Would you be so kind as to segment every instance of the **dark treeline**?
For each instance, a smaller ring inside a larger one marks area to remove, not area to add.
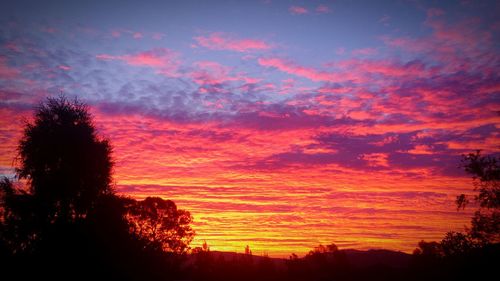
[[[213,253],[209,251],[192,253],[192,263],[187,280],[290,280],[294,281],[321,280],[444,280],[480,280],[485,277],[490,277],[498,276],[497,266],[500,257],[498,245],[491,245],[455,256],[449,256],[437,254],[411,255],[398,252],[384,251],[376,251],[358,252],[354,256],[350,250],[338,250],[335,245],[319,246],[312,250],[302,259],[293,254],[287,259],[282,260],[265,257],[248,256],[243,254],[230,256]],[[399,259],[396,263],[393,259]],[[364,256],[365,262],[361,261]],[[365,258],[369,259],[368,264]]]
[[[441,242],[420,242],[413,255],[387,251],[371,252],[362,254],[372,259],[369,263],[361,262],[360,254],[338,249],[334,244],[316,247],[301,259],[293,253],[287,260],[253,256],[248,246],[243,254],[230,254],[211,251],[206,243],[202,247],[191,249],[189,245],[195,234],[191,227],[192,217],[188,211],[178,209],[174,202],[155,197],[138,200],[116,194],[112,182],[113,162],[111,156],[112,149],[108,141],[98,136],[87,107],[82,103],[60,97],[48,99],[36,109],[34,120],[25,124],[23,135],[19,143],[15,179],[3,178],[0,183],[0,278],[7,280],[45,279],[52,280],[321,280],[475,280],[484,275],[497,276],[496,266],[499,262],[500,222],[499,159],[492,156],[484,156],[477,152],[464,156],[462,166],[473,178],[476,195],[473,199],[461,194],[457,199],[457,209],[465,208],[472,199],[479,207],[471,221],[471,226],[463,232],[448,232]]]

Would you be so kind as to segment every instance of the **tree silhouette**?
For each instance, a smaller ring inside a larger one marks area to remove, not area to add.
[[[414,249],[413,255],[434,259],[435,258],[440,258],[444,255],[443,252],[442,245],[439,243],[434,241],[432,242],[428,242],[421,240],[418,244],[418,248]]]
[[[214,265],[215,267],[214,259],[210,251],[210,248],[205,240],[202,247],[197,247],[193,249],[191,253],[194,257],[192,273],[194,280],[216,280],[213,275],[215,270]]]
[[[463,156],[462,164],[466,172],[472,175],[473,179],[474,191],[479,192],[474,197],[474,201],[479,204],[480,208],[475,213],[471,223],[471,228],[468,233],[472,239],[476,240],[483,244],[488,243],[500,243],[500,158],[493,156],[483,156],[479,150],[474,153],[470,153]],[[465,208],[470,199],[464,194],[462,194],[457,197],[456,203],[458,208]]]
[[[470,239],[469,235],[459,232],[455,232],[451,231],[453,232],[448,232],[441,242],[440,247],[441,245],[442,255],[450,257],[463,255],[468,253],[476,247],[475,243]]]
[[[346,273],[349,269],[349,263],[345,254],[345,252],[339,251],[338,247],[333,243],[325,246],[321,244],[317,246],[307,254],[304,258],[307,264],[307,265],[314,274],[316,276],[315,279],[324,280],[330,280],[341,279]]]
[[[107,140],[98,138],[87,107],[77,100],[71,101],[62,96],[58,98],[49,98],[37,107],[33,122],[26,121],[23,135],[19,143],[16,172],[16,177],[24,182],[25,186],[15,185],[5,178],[1,185],[3,195],[2,210],[2,236],[5,244],[9,245],[14,252],[35,251],[37,241],[50,241],[47,236],[55,232],[55,229],[62,230],[64,225],[81,221],[91,212],[101,197],[112,195],[114,190],[110,187],[112,163],[110,154],[112,150]]]
[[[245,250],[245,255],[252,255],[252,252],[249,246],[250,245],[246,245]]]
[[[23,136],[18,147],[20,165],[16,170],[18,178],[28,180],[30,195],[44,203],[47,219],[52,220],[72,220],[84,217],[94,205],[99,196],[113,192],[110,186],[112,163],[110,154],[112,150],[107,140],[98,138],[87,107],[77,100],[71,101],[62,96],[58,98],[50,98],[37,109],[34,121],[26,123]]]
[[[179,272],[178,260],[165,250],[177,253],[185,252],[194,234],[190,226],[192,218],[188,211],[179,210],[172,201],[153,198],[140,201],[116,195],[111,185],[111,173],[113,165],[111,158],[111,148],[107,140],[99,138],[87,107],[77,100],[71,101],[63,96],[57,98],[49,98],[38,106],[32,122],[26,122],[23,135],[20,141],[16,175],[20,182],[5,178],[0,181],[0,256],[5,275],[14,274],[20,279],[44,278],[65,280],[78,278],[87,280],[99,277],[114,280],[146,280],[174,278]],[[139,214],[139,220],[131,221],[129,215],[132,211]],[[141,232],[133,231],[141,226]]]
[[[189,243],[193,240],[194,232],[189,225],[192,221],[192,217],[188,211],[178,209],[175,203],[170,200],[164,200],[158,197],[148,197],[142,201],[135,201],[129,209],[128,216],[132,224],[133,232],[146,241],[149,247],[160,249],[170,252],[179,253],[183,253],[188,249]]]
[[[441,242],[428,242],[422,241],[418,244],[419,248],[415,249],[413,257],[413,270],[417,280],[426,279],[440,280],[444,279],[453,280],[476,280],[483,276],[497,276],[495,260],[497,262],[500,255],[500,187],[499,183],[500,177],[500,159],[493,156],[483,156],[479,150],[462,157],[462,166],[473,178],[474,191],[478,193],[474,197],[474,202],[480,205],[471,221],[471,227],[464,232],[448,232]],[[457,210],[464,209],[470,200],[468,196],[462,194],[456,197]]]
[[[210,252],[210,248],[205,240],[204,241],[204,242],[201,249],[202,249],[203,252]]]

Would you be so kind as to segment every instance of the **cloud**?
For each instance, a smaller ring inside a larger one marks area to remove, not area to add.
[[[340,78],[334,74],[322,71],[317,70],[313,68],[301,66],[294,63],[288,60],[283,59],[279,58],[259,58],[258,63],[262,66],[275,68],[281,71],[294,75],[307,78],[313,81],[326,81],[324,82],[332,81],[332,82]]]
[[[213,61],[201,61],[195,63],[194,68],[189,74],[192,80],[196,83],[200,85],[208,85],[215,86],[223,84],[227,82],[238,81],[246,83],[254,84],[260,81],[260,79],[253,78],[249,77],[242,73],[233,74],[233,68],[225,66]]]
[[[160,32],[153,32],[151,36],[152,39],[156,40],[160,40],[164,38],[165,36],[165,34]]]
[[[406,63],[402,63],[398,61],[388,60],[353,59],[343,60],[332,63],[333,69],[328,70],[323,70],[310,67],[302,66],[289,60],[275,57],[269,58],[259,58],[258,62],[261,66],[275,68],[283,72],[302,77],[318,82],[327,82],[334,83],[350,81],[358,83],[368,83],[366,82],[379,83],[373,77],[380,75],[390,78],[400,78],[403,76],[419,77],[428,73],[424,64],[418,61],[411,61]],[[374,49],[354,50],[354,54],[371,54],[377,51]]]
[[[154,32],[152,33],[148,33],[140,31],[133,30],[122,28],[115,28],[117,29],[113,29],[108,33],[114,38],[120,38],[123,36],[128,36],[128,37],[136,40],[143,39],[147,34],[151,34],[151,37],[156,40],[159,40],[156,38],[160,38],[163,36],[159,36],[163,33]]]
[[[319,5],[315,10],[317,13],[322,14],[331,13],[331,9],[328,6],[324,5]]]
[[[479,148],[488,153],[497,153],[500,140],[498,106],[500,87],[496,65],[498,61],[492,30],[476,19],[448,22],[443,14],[431,12],[423,26],[422,36],[381,38],[386,45],[375,49],[364,48],[351,51],[360,58],[336,58],[332,47],[330,56],[321,56],[323,64],[310,63],[291,52],[289,57],[272,53],[254,54],[258,51],[272,51],[272,44],[250,44],[243,39],[223,33],[211,33],[201,36],[197,46],[217,50],[228,50],[236,53],[201,52],[195,49],[192,58],[181,60],[181,52],[159,47],[128,53],[118,41],[134,38],[132,33],[120,31],[121,40],[110,40],[109,29],[102,32],[107,39],[98,50],[110,50],[95,56],[70,39],[62,39],[60,44],[49,44],[52,34],[32,35],[20,32],[19,38],[1,33],[0,77],[4,78],[0,84],[0,143],[0,173],[12,173],[12,161],[22,128],[19,117],[31,114],[33,105],[45,97],[59,94],[61,88],[70,94],[74,93],[90,104],[100,135],[110,138],[114,148],[115,176],[118,191],[139,198],[154,195],[172,199],[196,216],[198,230],[221,247],[228,247],[227,239],[251,240],[250,233],[260,227],[274,225],[278,230],[259,234],[259,247],[268,248],[276,233],[295,250],[304,252],[319,241],[335,240],[344,245],[388,247],[378,238],[391,239],[391,247],[411,251],[415,244],[415,236],[439,238],[449,229],[459,229],[470,220],[470,213],[455,213],[453,202],[457,193],[470,191],[470,181],[457,166],[461,154]],[[151,32],[141,31],[143,42],[154,43]],[[316,228],[315,236],[303,238],[303,229]],[[236,234],[219,233],[218,229],[226,229],[229,224]],[[276,224],[278,219],[287,219],[288,223]]]
[[[148,51],[140,52],[132,54],[122,55],[118,55],[102,54],[96,55],[96,59],[105,61],[114,60],[123,61],[129,65],[143,67],[148,67],[156,69],[161,73],[167,76],[178,76],[177,72],[180,62],[179,63],[178,53],[166,48],[157,48]]]
[[[261,40],[253,39],[239,39],[235,38],[229,34],[220,32],[213,32],[206,36],[198,36],[194,38],[198,45],[212,50],[226,50],[240,52],[247,52],[262,51],[271,49],[273,47],[271,45]]]
[[[71,70],[71,67],[66,65],[59,65],[58,67],[63,70],[67,71]]]
[[[306,14],[308,13],[308,9],[304,7],[298,6],[292,6],[288,9],[290,13],[290,14],[295,15],[301,15]]]
[[[16,68],[12,67],[8,65],[8,62],[6,57],[0,56],[0,79],[11,79],[16,77],[20,75],[20,71]]]
[[[113,30],[111,31],[111,35],[113,38],[117,38],[121,37],[121,33],[122,35],[121,31],[117,30]]]
[[[405,52],[413,54],[419,54],[420,57],[424,57],[435,64],[439,63],[445,71],[449,72],[466,71],[473,69],[488,71],[493,67],[494,62],[498,60],[498,56],[493,43],[493,30],[484,28],[480,20],[476,18],[469,18],[458,20],[455,22],[449,22],[442,18],[443,13],[441,10],[429,9],[427,13],[427,18],[423,25],[431,30],[430,35],[418,37],[397,37],[383,36],[381,38],[386,45],[392,47],[397,48]]]
[[[140,32],[134,32],[132,36],[133,36],[134,39],[139,39],[143,38],[144,35]]]
[[[381,60],[359,59],[351,59],[338,62],[337,65],[346,72],[353,71],[353,76],[363,77],[372,76],[375,74],[384,76],[387,78],[395,77],[399,78],[403,76],[422,77],[428,73],[425,65],[421,61],[415,60],[406,62],[406,63],[393,60]],[[376,52],[374,49],[364,49],[362,50],[354,50],[366,55]]]

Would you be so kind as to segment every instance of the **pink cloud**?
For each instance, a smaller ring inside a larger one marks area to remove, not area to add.
[[[154,32],[151,36],[152,39],[157,40],[161,40],[165,35],[165,34],[158,32]]]
[[[349,112],[349,117],[354,119],[361,120],[365,120],[372,119],[374,116],[375,115],[370,112],[364,111],[353,111]]]
[[[220,84],[224,82],[234,80],[234,78],[230,77],[228,72],[232,71],[230,67],[224,66],[216,62],[208,61],[203,61],[195,63],[196,69],[189,74],[194,82],[200,85],[215,85]]]
[[[407,151],[409,152],[407,153],[416,154],[431,155],[435,153],[430,146],[425,144],[420,144],[422,145],[414,145],[416,146],[412,149]]]
[[[365,154],[361,157],[368,162],[368,166],[376,167],[378,166],[389,167],[388,156],[390,156],[386,153],[372,153],[368,154]]]
[[[7,49],[14,52],[20,52],[20,48],[19,45],[12,41],[10,42],[8,42],[3,46]]]
[[[139,39],[143,38],[143,34],[140,32],[134,32],[133,34],[133,38],[135,39]]]
[[[443,68],[448,72],[467,71],[473,68],[480,69],[486,72],[495,67],[494,63],[497,59],[496,53],[493,40],[494,29],[484,28],[480,20],[476,18],[469,18],[461,21],[450,23],[438,16],[445,12],[435,9],[429,9],[427,12],[427,18],[424,25],[432,30],[430,35],[415,38],[407,37],[382,37],[382,41],[387,45],[391,47],[399,48],[407,52],[420,54],[441,63]]]
[[[145,34],[143,32],[126,29],[120,28],[112,30],[111,29],[110,36],[114,38],[119,38],[125,35],[131,36],[134,39],[140,39],[144,38]]]
[[[116,56],[105,54],[97,55],[96,58],[103,60],[121,60],[131,65],[139,66],[160,67],[166,66],[173,58],[174,54],[171,50],[164,48],[152,49],[154,50],[142,52],[130,55],[126,55]]]
[[[364,83],[368,83],[375,85],[383,86],[388,83],[389,79],[401,79],[421,77],[422,78],[428,75],[436,74],[437,69],[431,68],[427,68],[426,65],[419,61],[413,61],[405,63],[395,60],[353,59],[342,60],[325,64],[326,69],[304,66],[287,59],[271,57],[269,58],[260,58],[256,61],[262,66],[276,69],[283,72],[308,79],[312,81],[319,82],[341,83],[349,81],[357,84]],[[343,93],[349,89],[342,87],[327,88],[322,87],[319,91],[334,93]],[[367,54],[375,52],[371,50],[363,50],[359,52]],[[387,79],[380,80],[382,75]]]
[[[305,7],[297,6],[292,6],[289,8],[289,12],[293,15],[298,15],[307,14],[308,12],[308,11]]]
[[[363,76],[373,74],[380,74],[389,77],[399,77],[406,76],[421,77],[428,73],[425,67],[422,63],[416,62],[409,63],[403,64],[397,62],[382,60],[359,60],[353,59],[339,62],[339,66],[347,71],[350,69],[351,70]]]
[[[321,14],[330,13],[331,11],[331,10],[328,6],[324,5],[320,5],[316,8],[316,12]]]
[[[179,68],[178,54],[171,50],[166,48],[157,48],[152,50],[126,55],[117,55],[101,54],[96,56],[97,59],[102,60],[118,60],[134,66],[149,67],[157,69],[163,74],[167,76],[178,76],[177,71],[178,66]]]
[[[166,62],[165,58],[158,56],[152,54],[148,52],[143,52],[145,53],[141,53],[133,55],[122,56],[119,58],[123,60],[126,62],[131,65],[139,66],[160,67],[165,66]]]
[[[111,35],[113,38],[117,38],[121,37],[121,32],[118,30],[113,30],[112,32],[111,30]]]
[[[232,73],[233,69],[230,67],[222,65],[216,62],[210,61],[201,61],[196,63],[195,64],[195,70],[190,73],[189,75],[192,80],[199,85],[206,86],[216,86],[228,82],[234,81],[238,81],[243,82],[249,84],[254,84],[260,81],[259,79],[248,77],[243,73]]]
[[[259,64],[266,67],[272,67],[284,72],[298,76],[307,78],[313,81],[334,81],[334,75],[330,73],[319,71],[313,68],[306,67],[298,65],[290,61],[285,60],[278,58],[259,58],[258,61]]]
[[[59,65],[58,68],[63,70],[67,71],[71,70],[71,67],[66,65]]]
[[[100,60],[113,60],[117,59],[116,60],[120,59],[120,56],[114,56],[106,54],[98,54],[100,55],[96,55],[96,58]]]
[[[381,60],[360,60],[354,59],[348,60],[344,60],[334,64],[335,70],[329,71],[320,70],[315,68],[302,66],[291,61],[278,58],[259,58],[258,63],[262,66],[275,68],[283,72],[302,77],[319,82],[336,82],[345,81],[366,82],[372,74],[382,75],[390,77],[399,77],[412,75],[416,76],[420,76],[426,73],[425,67],[420,63],[398,64],[400,63]]]
[[[0,56],[0,79],[10,79],[16,77],[20,74],[19,70],[16,69],[12,67],[7,64],[7,59],[4,57]]]
[[[251,39],[237,39],[227,34],[220,32],[215,32],[205,36],[199,36],[194,38],[199,45],[212,50],[227,50],[241,52],[246,52],[264,50],[271,49],[272,46],[261,40]]]

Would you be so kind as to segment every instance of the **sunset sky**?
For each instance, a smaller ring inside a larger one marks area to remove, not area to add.
[[[420,240],[440,240],[448,230],[461,230],[468,224],[473,208],[458,212],[453,202],[458,194],[472,191],[471,179],[459,168],[461,155],[481,148],[487,154],[500,152],[500,3],[496,1],[326,1],[29,1],[17,0],[0,2],[0,175],[13,176],[17,144],[22,132],[23,118],[29,118],[35,105],[46,97],[64,94],[81,99],[89,105],[100,135],[111,140],[115,162],[114,179],[117,192],[135,197],[158,196],[175,201],[179,207],[192,212],[197,235],[191,246],[199,246],[205,239],[212,250],[243,252],[247,243],[255,254],[285,257],[293,252],[302,255],[318,244],[336,243],[339,247],[360,249],[383,248],[411,252]]]

